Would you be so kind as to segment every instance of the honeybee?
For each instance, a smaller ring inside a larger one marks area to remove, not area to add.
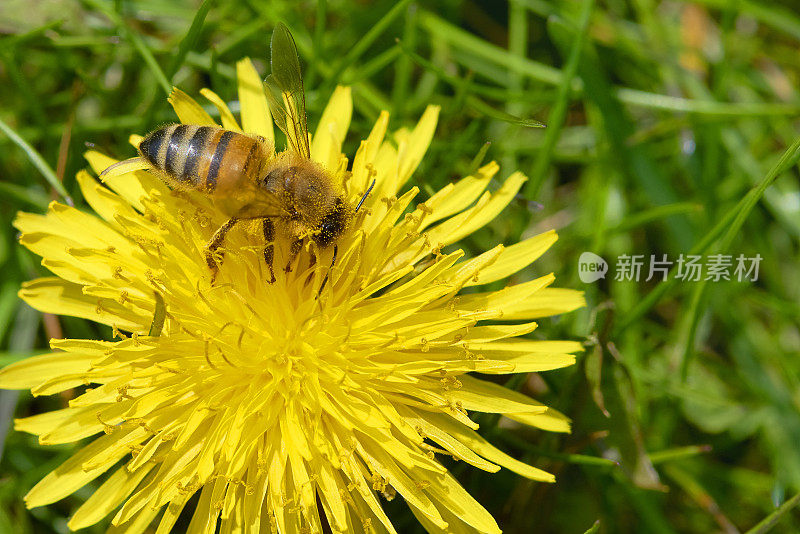
[[[279,22],[273,33],[271,43],[271,74],[266,78],[267,94],[275,122],[286,135],[289,145],[285,151],[273,155],[273,148],[263,137],[207,126],[170,124],[148,134],[138,145],[139,160],[174,188],[200,191],[212,196],[230,218],[215,232],[205,247],[205,258],[214,280],[219,268],[216,253],[230,230],[240,221],[261,220],[266,244],[264,257],[270,273],[269,284],[276,280],[273,264],[276,221],[280,223],[279,228],[290,238],[290,256],[284,271],[289,272],[306,239],[313,241],[320,250],[333,245],[333,263],[336,259],[338,238],[344,233],[372,187],[367,190],[355,208],[348,202],[341,184],[336,183],[329,172],[311,159],[306,118],[304,90],[296,45],[287,27]],[[108,168],[101,175],[105,174],[125,160]],[[326,275],[319,292],[328,280]]]

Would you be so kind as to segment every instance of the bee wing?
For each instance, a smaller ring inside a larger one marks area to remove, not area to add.
[[[276,124],[286,135],[294,151],[305,158],[310,158],[310,152],[306,114],[304,90],[297,49],[294,39],[285,24],[279,22],[273,32],[271,43],[271,66],[272,72],[265,80],[268,89],[267,94]]]

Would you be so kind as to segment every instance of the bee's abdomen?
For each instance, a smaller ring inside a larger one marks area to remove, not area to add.
[[[255,179],[263,162],[267,156],[264,146],[257,140],[246,135],[216,127],[206,126],[172,124],[163,127],[151,133],[143,139],[139,145],[139,152],[151,165],[160,170],[176,185],[212,192],[235,189],[245,180]]]

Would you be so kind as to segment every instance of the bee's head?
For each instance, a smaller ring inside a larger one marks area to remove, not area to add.
[[[341,199],[337,198],[334,203],[331,210],[323,216],[318,232],[313,239],[321,248],[325,248],[343,234],[346,228],[350,218],[349,211]]]

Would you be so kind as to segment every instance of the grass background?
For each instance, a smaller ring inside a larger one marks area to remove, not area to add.
[[[5,0],[0,8],[0,200],[0,364],[43,350],[49,337],[110,337],[105,329],[79,319],[43,317],[15,297],[20,283],[43,272],[37,258],[18,246],[10,223],[16,210],[44,211],[49,200],[69,194],[83,207],[74,178],[87,143],[120,157],[134,154],[126,139],[174,119],[165,93],[173,83],[194,96],[209,86],[229,102],[236,100],[234,64],[249,55],[266,75],[269,34],[281,19],[293,30],[305,69],[311,127],[336,83],[353,84],[356,109],[346,151],[352,155],[380,109],[391,109],[393,128],[412,124],[429,102],[443,105],[438,134],[414,179],[424,197],[475,167],[480,159],[498,159],[505,177],[517,168],[531,177],[524,195],[495,221],[461,244],[470,254],[551,228],[559,230],[560,242],[523,277],[555,271],[560,286],[585,289],[588,307],[540,325],[546,337],[584,340],[588,349],[575,367],[509,382],[574,418],[574,432],[567,437],[509,428],[495,419],[482,419],[482,432],[511,453],[558,475],[556,485],[533,484],[505,471],[492,475],[452,464],[459,479],[492,512],[505,532],[603,533],[799,532],[800,517],[791,498],[800,490],[800,193],[796,171],[800,18],[790,2],[704,0],[699,2],[640,0],[382,1],[241,1],[190,2],[74,0],[37,2]],[[91,486],[45,509],[25,510],[21,498],[31,486],[70,454],[70,447],[40,447],[33,437],[10,431],[11,418],[62,407],[67,400],[3,392],[0,401],[0,533],[66,532],[66,518],[92,491]],[[625,282],[613,280],[615,258],[621,254],[666,255],[671,259],[687,253],[762,255],[758,282]],[[590,285],[579,282],[577,257],[586,250],[611,261],[611,276]],[[399,498],[386,506],[400,533],[421,531]],[[547,129],[530,128],[532,118],[549,124]]]

